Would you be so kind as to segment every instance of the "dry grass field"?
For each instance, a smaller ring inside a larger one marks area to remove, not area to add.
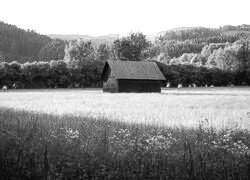
[[[162,179],[185,180],[189,179],[202,180],[221,180],[250,179],[250,131],[249,127],[250,117],[250,88],[184,88],[180,89],[166,89],[159,93],[128,93],[114,94],[104,93],[99,89],[88,89],[18,90],[0,91],[0,179],[108,179],[129,179],[133,180],[142,179]]]
[[[141,123],[157,125],[166,125],[171,127],[175,126],[194,127],[198,124],[198,121],[207,119],[213,127],[220,128],[231,127],[237,125],[241,128],[250,128],[250,88],[246,87],[222,88],[193,88],[171,89],[165,89],[160,93],[123,93],[117,94],[103,93],[101,89],[63,89],[41,90],[9,90],[0,92],[0,107],[11,108],[18,110],[22,110],[63,116],[64,114],[83,117],[106,118],[110,120],[135,123]]]

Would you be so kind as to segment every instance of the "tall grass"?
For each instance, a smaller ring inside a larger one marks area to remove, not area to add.
[[[104,118],[99,118],[66,116],[56,116],[45,114],[40,114],[1,108],[0,113],[0,179],[179,179],[194,179],[198,180],[211,179],[216,179],[220,180],[229,179],[250,179],[250,131],[246,129],[238,128],[216,130],[213,126],[210,125],[208,120],[202,120],[197,128],[193,128],[181,127],[177,128],[162,126],[139,124],[128,124],[118,121],[110,121]]]

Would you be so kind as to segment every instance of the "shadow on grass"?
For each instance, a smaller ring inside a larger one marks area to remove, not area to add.
[[[128,124],[121,122],[112,122],[104,118],[97,119],[89,117],[59,116],[55,116],[47,114],[39,114],[23,111],[15,111],[11,109],[0,109],[0,177],[3,179],[179,179],[249,179],[250,175],[250,132],[246,130],[232,129],[223,130],[219,132],[210,127],[207,120],[201,121],[198,128],[194,129],[161,127],[138,124]]]

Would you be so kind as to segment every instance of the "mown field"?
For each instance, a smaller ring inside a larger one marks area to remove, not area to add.
[[[222,128],[238,125],[243,128],[250,128],[250,123],[248,114],[250,111],[250,88],[201,88],[165,89],[160,93],[125,93],[117,94],[103,93],[101,89],[71,90],[65,89],[41,90],[13,90],[5,92],[0,92],[0,107],[11,108],[19,110],[32,111],[40,113],[45,113],[57,115],[72,115],[82,117],[107,118],[110,120],[134,123],[144,123],[146,124],[174,126],[195,127],[198,121],[207,119],[213,127]]]
[[[80,90],[11,90],[0,93],[0,179],[89,179],[93,180],[114,179],[127,179],[136,180],[140,179],[179,180],[231,180],[240,179],[245,180],[250,179],[250,134],[249,125],[250,117],[249,113],[250,97],[249,88],[201,88],[191,89],[164,89],[162,93],[140,94],[131,93],[125,94],[113,94],[103,93],[98,89]]]

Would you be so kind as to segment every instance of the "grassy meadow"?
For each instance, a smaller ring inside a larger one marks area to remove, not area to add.
[[[248,112],[250,112],[250,88],[192,88],[174,89],[163,89],[161,93],[123,93],[117,94],[103,93],[100,89],[78,90],[73,89],[71,90],[66,89],[56,90],[16,90],[4,92],[0,92],[0,107],[10,108],[18,110],[22,110],[57,115],[72,115],[81,117],[106,118],[110,120],[131,123],[140,123],[152,125],[166,125],[171,127],[175,126],[196,127],[198,121],[206,119],[215,127],[222,128],[238,125],[243,128],[250,128]]]
[[[99,89],[79,90],[12,90],[0,92],[0,179],[117,179],[154,179],[199,180],[250,179],[250,132],[248,123],[250,119],[249,111],[250,103],[250,88],[200,88],[192,89],[184,88],[182,89],[170,89],[164,90],[160,93],[140,94],[132,93],[116,94],[102,93]]]

